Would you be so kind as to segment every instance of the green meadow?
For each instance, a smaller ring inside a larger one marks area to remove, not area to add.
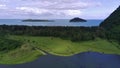
[[[31,36],[10,36],[9,39],[10,39],[23,42],[23,43],[19,48],[12,50],[8,51],[10,52],[2,53],[0,55],[0,64],[19,64],[23,63],[30,62],[40,57],[41,56],[43,56],[49,54],[60,56],[71,56],[79,53],[91,51],[92,52],[96,52],[108,54],[120,54],[120,49],[117,48],[118,44],[114,42],[110,42],[106,40],[100,39],[98,38],[93,41],[94,40],[90,41],[85,41],[77,42],[73,42],[69,40],[64,40],[59,38],[53,37],[47,37]]]

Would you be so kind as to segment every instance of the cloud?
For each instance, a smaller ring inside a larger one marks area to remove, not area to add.
[[[49,11],[45,9],[41,9],[34,7],[35,8],[29,7],[17,7],[16,9],[26,12],[30,13],[41,14],[47,12]]]
[[[54,15],[59,16],[78,16],[82,15],[82,10],[85,9],[89,8],[90,7],[100,6],[102,4],[99,2],[86,2],[78,0],[74,1],[76,0],[22,0],[20,1],[24,4],[20,4],[20,5],[16,7],[16,10],[20,11],[18,12],[23,12],[25,14],[32,15],[30,16],[34,15],[39,16],[37,15],[42,16],[56,16]]]
[[[60,16],[73,16],[80,15],[82,12],[79,10],[61,10],[57,11],[59,10],[54,10],[42,9],[34,7],[17,7],[16,9],[24,13],[26,13],[30,14],[31,13],[33,15],[38,15],[42,16],[40,15],[44,16],[42,15],[53,16],[57,15]]]
[[[71,16],[77,15],[81,15],[82,12],[79,10],[67,10],[67,13],[65,10],[65,14],[67,14]]]
[[[88,1],[85,2],[78,0],[77,1],[73,0],[23,0],[24,4],[23,6],[30,7],[34,7],[32,6],[46,9],[50,9],[63,10],[68,10],[66,9],[71,10],[85,9],[89,7],[98,6],[102,5],[101,4],[100,2],[86,2]],[[30,3],[26,3],[26,1],[32,1]]]
[[[0,3],[0,7],[5,7],[7,5],[1,4]]]
[[[90,1],[92,2],[87,2],[87,0],[86,1],[84,0],[11,0],[13,1],[9,0],[0,0],[1,3],[4,3],[0,5],[0,9],[2,9],[1,11],[3,12],[1,13],[0,14],[7,14],[12,15],[16,16],[14,15],[25,16],[41,16],[46,17],[50,16],[48,17],[52,16],[50,17],[55,16],[64,16],[62,17],[67,16],[78,16],[82,15],[83,12],[81,11],[90,7],[94,7],[98,6],[97,7],[101,5],[101,3],[100,2],[96,2]]]
[[[0,4],[0,9],[6,9],[7,8],[5,4]]]

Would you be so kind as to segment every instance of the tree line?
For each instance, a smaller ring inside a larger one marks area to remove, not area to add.
[[[12,35],[20,35],[35,36],[48,36],[55,37],[59,37],[63,39],[70,39],[72,41],[82,41],[95,40],[95,38],[99,38],[97,37],[103,38],[105,37],[105,33],[103,29],[99,27],[67,27],[69,26],[64,27],[60,26],[62,27],[58,26],[60,27],[56,26],[30,26],[16,25],[0,25],[0,31],[5,31]]]

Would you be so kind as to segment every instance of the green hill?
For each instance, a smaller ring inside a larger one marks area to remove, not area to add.
[[[106,29],[112,29],[112,28],[120,25],[120,5],[111,15],[100,24],[100,26]]]

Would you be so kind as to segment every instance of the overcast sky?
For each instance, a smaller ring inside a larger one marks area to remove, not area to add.
[[[111,13],[120,5],[120,1],[118,0],[0,0],[0,18],[18,18],[16,19],[21,18],[46,18],[44,19],[53,18],[58,18],[56,19],[64,18],[68,18],[79,17],[87,19],[103,19],[107,17]]]

